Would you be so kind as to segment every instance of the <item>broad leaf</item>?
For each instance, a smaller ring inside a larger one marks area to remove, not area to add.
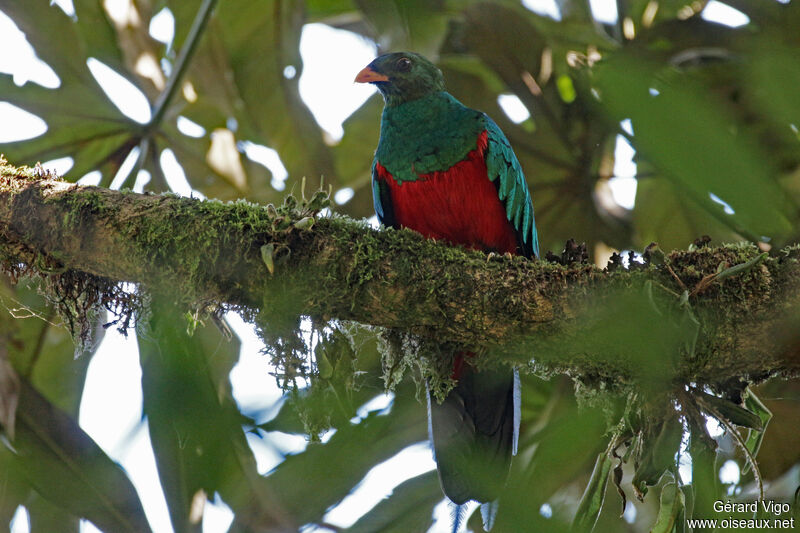
[[[553,420],[546,424],[537,437],[537,445],[531,459],[527,461],[525,455],[519,455],[515,461],[507,487],[500,497],[501,504],[498,512],[496,526],[499,531],[515,531],[541,529],[547,531],[568,529],[567,517],[554,517],[549,523],[540,513],[540,508],[556,491],[559,487],[571,481],[578,475],[588,469],[603,443],[600,438],[605,430],[605,424],[595,409],[577,410],[574,405],[564,410]]]
[[[602,509],[609,477],[613,461],[611,456],[607,451],[603,451],[597,458],[589,481],[584,492],[578,507],[573,524],[573,530],[580,532],[591,532]]]
[[[0,285],[0,301],[3,307],[0,312],[0,335],[5,337],[0,343],[0,353],[5,349],[17,373],[27,377],[35,388],[58,408],[75,417],[77,413],[87,368],[93,354],[103,336],[103,330],[98,326],[95,330],[91,350],[76,356],[74,343],[66,329],[57,325],[59,319],[43,298],[30,284],[21,283],[13,288],[4,284]],[[0,499],[0,508],[12,514],[18,504],[25,504],[28,511],[32,531],[53,531],[53,524],[59,524],[58,531],[78,530],[78,517],[81,513],[80,508],[69,505],[67,501],[49,502],[41,495],[31,489],[31,485],[14,454],[9,449],[2,449],[0,461],[5,478],[1,483],[9,488]]]
[[[238,355],[238,343],[227,341],[211,324],[198,328],[191,337],[186,330],[189,325],[181,311],[170,304],[155,299],[151,307],[152,313],[145,332],[138,336],[143,373],[144,413],[147,417],[160,479],[168,502],[173,528],[182,531],[199,530],[200,523],[190,521],[190,509],[195,498],[212,497],[216,491],[236,511],[243,522],[288,527],[289,519],[275,503],[275,497],[267,482],[258,475],[255,460],[247,444],[242,424],[246,422],[231,398],[227,376]]]
[[[698,209],[697,205],[686,197],[679,185],[661,176],[654,176],[638,180],[636,198],[633,214],[639,244],[656,242],[665,250],[686,248],[692,241],[703,235],[709,235],[714,243],[738,241],[743,238],[725,224],[704,210]]]
[[[650,61],[622,53],[618,53],[596,69],[594,81],[605,109],[617,121],[630,117],[634,133],[631,141],[644,157],[677,186],[688,201],[696,203],[733,230],[754,240],[768,239],[783,240],[791,230],[794,213],[776,181],[775,170],[765,156],[731,118],[720,102],[708,96],[705,88],[688,74],[668,70]]]
[[[377,531],[389,533],[403,533],[413,531],[427,531],[431,525],[433,508],[443,498],[436,471],[431,471],[404,482],[396,487],[388,499],[382,501],[362,517],[353,525],[345,530],[349,533],[369,533]]]
[[[6,0],[0,4],[0,9],[9,15],[21,28],[41,59],[52,67],[60,79],[60,86],[53,90],[29,84],[17,88],[9,75],[0,75],[0,91],[8,101],[41,117],[47,122],[48,132],[33,140],[4,144],[2,149],[6,156],[18,163],[32,165],[38,161],[67,156],[73,157],[75,164],[68,175],[76,179],[89,170],[100,169],[106,176],[108,184],[130,149],[138,143],[140,125],[120,113],[91,74],[86,63],[88,57],[95,57],[124,76],[122,53],[112,39],[114,33],[99,4],[94,2],[75,2],[76,13],[81,23],[74,22],[59,8],[42,1],[20,3]],[[74,53],[64,54],[63,42],[71,42]],[[128,76],[129,81],[137,83],[135,76]],[[59,39],[53,39],[53,35],[59,35]]]
[[[27,482],[44,497],[68,510],[77,516],[85,517],[101,528],[113,531],[144,532],[150,529],[135,490],[121,468],[107,457],[103,451],[83,432],[71,418],[53,406],[26,382],[22,381],[16,436],[13,443],[14,461]]]
[[[659,512],[656,521],[651,530],[651,533],[670,533],[683,531],[683,517],[685,505],[684,495],[682,491],[675,481],[669,481],[662,486],[661,491]]]
[[[424,407],[418,403],[408,386],[398,390],[390,412],[386,414],[372,412],[363,420],[348,427],[340,427],[327,443],[309,445],[305,452],[286,458],[269,477],[274,486],[281,487],[280,498],[285,509],[303,523],[319,521],[329,507],[341,501],[375,464],[388,459],[409,445],[427,439]],[[292,482],[301,478],[314,487],[314,491],[307,491],[307,485]]]

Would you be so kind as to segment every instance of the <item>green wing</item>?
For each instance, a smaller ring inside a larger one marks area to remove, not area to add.
[[[499,196],[505,207],[507,218],[512,224],[516,231],[519,246],[527,257],[539,256],[538,236],[536,231],[532,201],[525,178],[518,160],[511,147],[509,142],[498,126],[488,116],[484,115],[485,119],[487,135],[487,147],[485,153],[485,157],[489,179],[495,183]]]

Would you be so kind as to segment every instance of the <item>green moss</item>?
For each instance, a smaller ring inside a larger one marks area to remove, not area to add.
[[[205,292],[218,279],[235,279],[234,270],[242,268],[242,261],[259,264],[265,275],[269,275],[259,255],[253,253],[243,258],[232,255],[239,250],[259,251],[262,245],[271,242],[282,243],[302,238],[321,209],[327,205],[327,194],[318,192],[306,201],[289,195],[281,206],[262,206],[241,200],[229,203],[181,198],[167,202],[149,211],[147,216],[130,220],[123,230],[124,234],[142,254],[151,258],[150,269],[169,262],[178,271],[169,280],[179,279],[179,285],[163,288],[173,293],[173,298],[187,306],[197,306],[200,301],[215,297]],[[282,379],[282,385],[287,388],[298,378],[305,378],[314,372],[308,362],[297,302],[286,284],[284,294],[279,290],[265,295],[259,309],[239,309],[249,318],[255,322]],[[275,249],[277,277],[291,255],[291,246],[280,245]],[[182,228],[181,235],[172,235],[171,230],[177,224]],[[224,291],[235,287],[220,287]]]
[[[142,196],[130,194],[139,209],[129,218],[120,218],[124,210],[101,189],[81,188],[65,195],[52,195],[52,202],[62,196],[67,207],[63,222],[74,229],[91,217],[116,226],[121,239],[133,246],[145,274],[142,278],[169,280],[166,285],[153,290],[165,291],[186,308],[214,310],[239,288],[218,286],[220,279],[235,279],[234,271],[255,262],[264,276],[269,276],[258,251],[263,244],[275,243],[275,272],[261,301],[239,310],[258,325],[271,356],[288,382],[295,377],[313,376],[316,370],[309,360],[301,327],[299,301],[312,301],[319,314],[314,325],[323,329],[342,308],[326,308],[326,302],[349,301],[351,311],[382,304],[381,313],[394,313],[391,321],[412,324],[407,330],[383,332],[384,382],[392,388],[410,368],[419,384],[427,380],[439,397],[452,387],[449,370],[453,352],[466,349],[478,352],[477,365],[518,363],[542,374],[570,372],[585,390],[600,390],[608,394],[626,394],[641,377],[628,348],[607,342],[598,348],[580,340],[589,325],[578,324],[571,314],[586,307],[588,294],[600,311],[620,293],[631,292],[644,299],[642,289],[649,280],[656,288],[657,306],[681,319],[679,297],[685,288],[690,292],[710,273],[717,271],[721,256],[728,265],[742,264],[760,253],[755,246],[743,244],[671,253],[666,260],[681,276],[680,284],[664,269],[652,266],[633,272],[604,273],[590,266],[563,265],[494,256],[432,242],[409,230],[371,230],[366,223],[337,216],[318,218],[319,195],[305,201],[291,196],[280,206],[262,206],[246,202],[201,201],[168,195],[147,197],[150,207],[142,206]],[[768,292],[777,290],[769,276],[793,267],[800,255],[798,245],[746,273],[707,285],[705,297],[691,297],[687,303],[702,325],[694,352],[682,345],[665,362],[682,370],[673,383],[698,374],[734,351],[735,328],[743,316],[767,312]],[[456,309],[445,304],[470,298],[477,281],[507,276],[508,284],[491,284],[491,292],[483,295],[484,301],[512,317],[525,302],[520,293],[536,291],[546,300],[563,302],[563,286],[571,287],[565,303],[554,306],[550,323],[537,326],[537,335],[510,346],[485,346],[491,334],[481,309]],[[304,287],[292,288],[287,271],[293,280],[320,277],[313,260],[323,262],[329,270],[310,296]],[[408,301],[443,303],[441,321],[434,317],[417,318]],[[398,288],[397,301],[373,302],[367,290],[379,282]],[[441,341],[452,323],[462,324],[473,333],[456,346]],[[57,262],[41,264],[44,276],[61,275]],[[251,250],[247,257],[231,257],[233,250]],[[113,292],[113,288],[98,283],[92,290]],[[159,272],[168,263],[173,270],[166,276]]]
[[[91,217],[107,217],[112,216],[119,211],[104,197],[99,188],[93,187],[73,189],[66,195],[65,204],[68,209],[63,220],[65,228],[77,228],[81,222]],[[53,201],[59,199],[56,196],[48,201]]]

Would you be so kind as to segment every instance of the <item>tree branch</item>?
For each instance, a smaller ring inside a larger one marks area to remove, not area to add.
[[[242,202],[225,203],[160,195],[138,194],[72,184],[0,163],[0,258],[8,271],[23,264],[43,274],[67,269],[144,285],[151,290],[170,291],[182,304],[222,303],[281,316],[310,315],[324,319],[348,320],[405,331],[421,337],[468,347],[494,346],[497,361],[535,361],[541,370],[571,373],[586,382],[596,379],[623,382],[669,371],[681,380],[721,385],[732,379],[760,380],[773,375],[800,375],[800,248],[788,248],[745,271],[713,283],[708,276],[722,268],[744,263],[760,254],[756,246],[740,245],[672,252],[665,259],[669,269],[654,265],[605,272],[587,264],[561,265],[515,257],[497,257],[425,240],[412,231],[372,230],[367,224],[340,217],[310,217],[317,208],[291,199],[279,208]],[[681,300],[682,289],[669,270],[689,289]],[[687,294],[705,278],[703,290]],[[272,259],[274,274],[265,265]]]

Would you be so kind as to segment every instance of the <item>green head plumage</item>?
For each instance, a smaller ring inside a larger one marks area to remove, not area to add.
[[[379,90],[384,98],[386,105],[390,107],[421,98],[433,93],[444,91],[444,81],[442,73],[436,66],[421,55],[411,52],[396,52],[379,56],[359,73],[355,81],[365,83],[373,83]]]

